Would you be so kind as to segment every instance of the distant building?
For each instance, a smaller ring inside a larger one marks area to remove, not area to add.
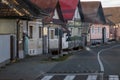
[[[92,44],[96,44],[107,43],[110,37],[109,36],[109,27],[110,29],[109,25],[96,24],[92,24],[90,27],[90,43]]]
[[[84,34],[85,39],[85,43],[87,41],[88,44],[92,44],[101,43],[107,42],[109,39],[109,25],[106,24],[106,21],[103,10],[101,3],[102,2],[97,1],[93,1],[89,2],[80,2],[78,6],[79,11],[81,19],[82,25],[83,27],[87,27],[85,28],[81,31],[86,31],[81,33]]]
[[[107,24],[111,25],[110,26],[110,38],[116,40],[114,39],[119,40],[120,40],[120,32],[119,34],[120,30],[120,13],[119,15],[120,11],[120,7],[106,7],[108,8],[103,8],[104,13],[106,20]]]

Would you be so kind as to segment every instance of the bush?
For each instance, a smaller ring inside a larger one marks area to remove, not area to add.
[[[108,40],[108,42],[117,41],[114,39],[110,39],[112,40]]]
[[[74,47],[73,50],[78,50],[80,48],[78,47]]]
[[[54,55],[58,55],[59,53],[58,54],[58,49],[52,49],[54,50],[50,50],[53,56]]]

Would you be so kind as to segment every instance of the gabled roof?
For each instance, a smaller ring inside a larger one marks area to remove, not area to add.
[[[50,15],[46,17],[44,17],[43,22],[47,23],[51,21],[53,17],[55,8],[57,4],[58,0],[30,0],[31,2],[43,10],[48,14]]]
[[[59,19],[59,15],[58,14],[57,9],[55,9],[53,19]]]
[[[80,14],[78,8],[78,6],[76,9],[72,20],[79,20],[80,22],[81,18]]]
[[[108,8],[103,8],[104,13],[107,23],[110,24],[114,25],[115,24],[120,23],[120,7],[110,7]]]
[[[53,19],[52,21],[54,24],[61,25],[61,28],[63,31],[64,32],[70,33],[69,32],[68,28],[67,28],[65,23],[59,19]]]
[[[106,23],[103,11],[102,7],[101,2],[97,1],[94,1],[90,2],[80,2],[80,3],[79,7],[80,5],[79,9],[81,17],[81,21],[86,22],[92,23],[105,24]]]
[[[59,1],[56,6],[56,10],[58,14],[59,19],[64,22],[66,22],[63,16],[62,12]]]
[[[27,0],[4,0],[0,2],[0,18],[14,18],[19,19],[17,18],[24,19],[39,18],[40,18],[44,15],[45,15],[43,11],[42,11],[37,7],[31,3]]]
[[[59,0],[29,0],[36,5],[43,10],[44,10],[48,13],[49,13],[53,12],[55,8],[58,1]]]
[[[72,20],[75,12],[75,10],[78,4],[78,0],[59,0],[59,4],[61,9],[64,20]]]
[[[53,19],[52,20],[53,24],[61,25],[61,28],[63,32],[65,32],[69,33],[69,31],[67,27],[66,26],[65,22],[60,18],[62,16],[60,14],[62,13],[58,12],[57,13],[57,9],[59,11],[58,7],[56,7],[56,9],[54,13]]]

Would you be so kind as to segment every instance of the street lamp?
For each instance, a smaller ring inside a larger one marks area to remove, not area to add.
[[[44,49],[43,47],[44,51],[43,49],[44,53],[46,53],[50,54],[51,53],[49,47],[50,49],[50,37],[49,30],[51,26],[52,28],[53,24],[51,21],[50,23],[46,23],[46,26],[43,27],[43,39],[44,45],[43,43]]]
[[[43,54],[47,54],[48,53],[47,46],[47,34],[48,30],[47,32],[47,27],[44,26],[43,29]]]
[[[48,54],[51,54],[50,50],[49,47],[50,49],[50,45],[49,42],[50,44],[50,39],[49,28],[52,27],[53,23],[51,21],[48,26],[47,32],[48,38]]]
[[[47,27],[43,27],[43,35],[46,36],[47,36],[48,31]]]

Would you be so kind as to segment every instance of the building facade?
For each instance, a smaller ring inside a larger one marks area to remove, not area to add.
[[[97,44],[104,43],[108,42],[108,41],[110,37],[108,36],[110,36],[109,32],[110,26],[109,25],[97,24],[92,24],[90,27],[90,38],[91,44],[95,44],[99,43]]]

